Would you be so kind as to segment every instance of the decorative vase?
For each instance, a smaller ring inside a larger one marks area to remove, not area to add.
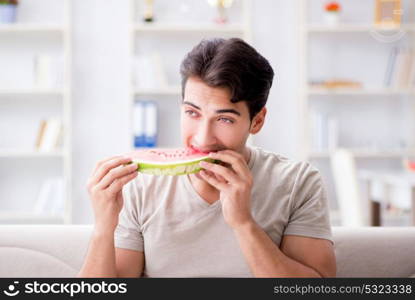
[[[327,25],[334,26],[339,24],[340,14],[339,12],[326,12],[324,17]]]
[[[0,4],[0,23],[15,23],[16,21],[16,16],[17,6],[12,4]]]

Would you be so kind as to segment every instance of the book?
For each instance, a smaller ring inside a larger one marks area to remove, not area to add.
[[[408,83],[409,87],[415,88],[415,49],[413,49],[412,52],[412,58],[410,70],[409,74]]]
[[[168,86],[165,69],[164,68],[160,54],[156,52],[149,55],[137,55],[134,59],[133,65],[134,69],[134,83],[137,88],[155,88],[166,87]]]
[[[34,82],[34,86],[38,88],[55,88],[63,86],[64,68],[64,62],[62,56],[54,56],[43,54],[36,54],[33,59]]]
[[[37,136],[35,144],[35,149],[39,149],[42,141],[42,138],[44,134],[47,122],[45,121],[47,120],[41,120]]]
[[[319,151],[334,150],[338,148],[339,144],[339,127],[338,120],[331,116],[327,114],[315,111],[311,113],[311,130],[312,134],[313,146],[312,146],[315,151]]]
[[[326,150],[328,147],[327,134],[327,118],[324,114],[317,112],[312,112],[311,115],[311,127],[313,144],[313,148],[315,151],[319,151]]]
[[[51,88],[53,85],[54,81],[53,68],[53,64],[52,57],[48,55],[36,55],[34,58],[34,71],[35,75],[34,77],[35,81],[35,85],[36,87],[45,88]]]
[[[333,150],[337,149],[339,145],[339,127],[338,120],[335,119],[331,117],[329,117],[327,121],[327,143],[328,149],[332,151]]]
[[[399,48],[397,47],[393,47],[390,51],[388,60],[387,64],[387,68],[385,74],[384,82],[384,86],[388,87],[391,86],[392,79],[392,75],[394,68],[394,67],[396,60],[397,54],[398,56]]]
[[[35,146],[35,149],[42,152],[49,152],[58,150],[61,146],[62,142],[63,129],[62,122],[60,118],[50,118],[45,120],[41,120],[41,121]]]
[[[337,89],[359,89],[363,88],[363,84],[360,82],[352,80],[344,79],[328,79],[330,80],[315,81],[311,81],[309,85],[313,88],[318,88],[330,90]]]
[[[391,51],[385,76],[385,86],[389,87],[398,88],[407,88],[411,86],[414,75],[415,76],[414,72],[415,64],[415,53],[413,49],[406,47],[394,47]]]
[[[45,213],[56,214],[62,214],[64,210],[64,183],[62,177],[54,177],[50,178],[47,178],[42,184],[40,188],[35,202],[33,208],[33,212],[39,214]]]
[[[412,55],[411,50],[407,48],[405,48],[401,53],[399,69],[398,70],[397,76],[395,79],[395,86],[399,88],[405,88],[409,86],[409,78]]]

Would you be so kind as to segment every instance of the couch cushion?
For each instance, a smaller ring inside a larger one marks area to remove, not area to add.
[[[88,225],[0,225],[0,277],[74,277],[80,269],[87,250],[88,243],[92,230],[92,226]]]
[[[415,227],[360,227],[356,228],[338,227],[333,227],[333,234],[335,242],[335,248],[337,263],[337,277],[409,277],[415,273],[415,261],[414,257],[415,241]]]
[[[84,260],[92,231],[92,225],[0,225],[0,277],[74,277],[80,269]],[[338,277],[409,277],[415,275],[415,260],[413,255],[415,247],[415,227],[361,227],[357,228],[333,227],[333,236],[335,244]]]

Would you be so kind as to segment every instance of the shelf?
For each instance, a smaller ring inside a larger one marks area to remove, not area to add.
[[[34,95],[57,96],[61,96],[65,93],[65,89],[50,89],[38,88],[34,88],[8,89],[0,88],[0,96],[3,95],[26,95],[30,96]]]
[[[309,88],[306,92],[310,95],[348,95],[352,96],[354,95],[358,96],[365,95],[377,95],[375,96],[382,95],[415,95],[415,89],[405,89],[383,88],[359,89],[335,89],[313,88]]]
[[[30,151],[14,149],[8,149],[10,150],[4,149],[5,150],[0,149],[0,158],[56,158],[63,157],[65,152],[61,151],[48,152]]]
[[[53,69],[56,69],[55,63],[63,64],[59,70],[51,70],[59,72],[59,83],[47,85],[25,84],[6,84],[0,85],[0,103],[6,103],[12,110],[2,111],[0,119],[11,112],[10,120],[2,130],[5,140],[14,140],[14,135],[24,138],[26,129],[30,128],[38,134],[37,113],[42,111],[43,119],[58,114],[62,122],[63,129],[61,140],[64,147],[60,147],[55,151],[46,152],[36,150],[34,142],[23,145],[3,143],[0,148],[0,161],[3,167],[22,161],[27,168],[37,168],[37,162],[46,163],[47,167],[39,173],[37,169],[28,170],[39,175],[37,179],[40,183],[54,174],[59,165],[59,175],[63,181],[63,195],[64,207],[63,211],[36,213],[24,203],[14,205],[16,210],[10,210],[12,206],[6,204],[16,203],[22,200],[32,198],[34,190],[21,188],[19,179],[12,174],[6,176],[3,181],[1,199],[5,204],[0,211],[0,224],[34,224],[43,223],[66,224],[71,222],[72,216],[72,152],[72,118],[71,114],[72,104],[72,53],[73,49],[72,38],[72,0],[61,0],[50,10],[46,1],[26,1],[19,14],[19,23],[0,24],[0,43],[11,45],[1,53],[7,56],[2,58],[18,62],[32,66],[33,62],[31,56],[40,54],[51,55]],[[31,68],[23,68],[24,74],[22,80],[30,79],[33,74]],[[27,113],[21,111],[21,105],[40,106],[38,110],[30,109]],[[43,14],[36,16],[37,21],[32,17],[42,10]],[[21,126],[13,126],[13,122],[21,122]],[[14,76],[19,76],[15,81],[19,79],[20,67]],[[33,132],[29,134],[30,139]],[[49,165],[53,165],[52,170]],[[4,210],[9,207],[8,211]]]
[[[341,32],[348,33],[354,32],[361,33],[369,33],[372,31],[397,31],[401,30],[415,32],[415,24],[405,24],[399,27],[377,27],[373,25],[367,24],[341,24],[333,26],[322,24],[310,24],[305,27],[306,31],[310,33],[331,33],[333,32],[338,33],[343,33]]]
[[[354,149],[349,149],[356,158],[401,158],[405,157],[409,153],[415,153],[415,149],[399,150],[393,150],[387,151],[389,150],[379,151],[374,150]],[[314,151],[310,153],[309,157],[312,158],[317,159],[321,158],[322,159],[326,159],[330,158],[330,151]]]
[[[0,27],[0,33],[22,33],[27,32],[32,33],[36,32],[41,33],[61,33],[65,32],[66,28],[65,26],[52,24],[22,24],[16,23],[14,24],[1,24]]]
[[[180,95],[181,93],[181,87],[179,86],[172,86],[168,87],[156,89],[150,88],[139,88],[134,91],[134,94],[137,95]]]
[[[10,224],[17,223],[43,223],[41,222],[48,223],[64,223],[64,215],[46,214],[38,214],[31,212],[6,211],[2,211],[0,214],[0,223],[6,223]]]
[[[183,32],[185,33],[190,32],[194,32],[229,33],[244,33],[244,28],[242,25],[234,24],[221,25],[211,24],[181,24],[175,23],[167,24],[169,23],[161,24],[156,23],[154,24],[145,24],[137,23],[133,25],[133,29],[137,32],[151,32],[160,33],[179,32]]]

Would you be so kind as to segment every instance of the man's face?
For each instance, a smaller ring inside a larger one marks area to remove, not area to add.
[[[216,151],[227,149],[233,150],[242,153],[247,139],[249,135],[251,125],[248,107],[244,100],[233,104],[230,100],[230,92],[224,88],[216,88],[210,87],[198,78],[190,77],[187,81],[185,88],[185,97],[182,103],[181,112],[181,129],[183,145],[205,152]]]

